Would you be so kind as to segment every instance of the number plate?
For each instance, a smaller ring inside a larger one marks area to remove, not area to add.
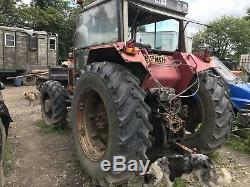
[[[165,62],[165,56],[159,55],[149,55],[150,60],[149,61],[148,56],[145,55],[144,57],[145,57],[146,62],[151,62],[155,64],[164,64]]]
[[[166,5],[166,0],[154,0],[155,4],[160,4],[166,6],[167,4]]]

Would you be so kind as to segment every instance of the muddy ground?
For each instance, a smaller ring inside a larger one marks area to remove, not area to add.
[[[64,130],[59,130],[55,131],[45,127],[42,121],[39,102],[37,102],[32,106],[28,106],[28,102],[21,99],[23,92],[35,91],[35,87],[23,87],[17,88],[9,86],[3,92],[6,104],[8,107],[14,121],[11,125],[10,134],[8,141],[8,147],[6,159],[7,161],[5,169],[6,177],[5,182],[7,187],[23,187],[43,187],[66,186],[91,186],[88,177],[81,171],[74,147],[71,132],[69,127]],[[215,161],[218,167],[225,167],[233,174],[233,183],[229,185],[231,187],[250,186],[250,156],[242,153],[237,152],[226,147],[224,147],[215,155]],[[196,183],[191,183],[190,186],[197,186]],[[137,186],[132,184],[131,184],[131,186]]]

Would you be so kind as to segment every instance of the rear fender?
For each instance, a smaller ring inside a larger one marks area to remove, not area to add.
[[[138,51],[138,53],[134,55],[129,55],[125,53],[121,50],[124,46],[120,46],[116,48],[125,62],[130,63],[138,62],[142,64],[148,73],[141,85],[145,90],[152,88],[159,87],[158,83],[165,87],[170,87],[175,89],[177,93],[179,93],[186,89],[196,74],[216,66],[211,62],[207,63],[202,60],[194,55],[189,53],[185,53],[175,52],[170,55],[167,55],[165,59],[165,64],[156,64],[146,61],[144,56],[148,55],[147,51],[145,50]]]
[[[165,64],[156,64],[145,60],[145,58],[148,54],[146,50],[139,50],[136,54],[132,55],[122,52],[125,44],[124,42],[118,42],[114,44],[92,47],[90,49],[90,53],[88,63],[89,64],[93,62],[101,61],[105,60],[117,63],[129,68],[135,64],[142,64],[142,66],[136,66],[140,68],[144,68],[145,73],[141,82],[141,87],[145,90],[152,88],[159,87],[159,84],[165,87],[170,87],[175,89],[178,94],[187,88],[194,76],[196,76],[196,72],[198,73],[205,70],[215,67],[212,62],[208,63],[205,62],[193,54],[176,52],[166,56],[165,60],[166,60]],[[92,54],[96,54],[94,59]],[[97,53],[101,50],[100,54]],[[104,54],[103,50],[106,51]],[[99,60],[95,58],[100,58]]]
[[[177,66],[179,72],[180,78],[179,82],[178,83],[175,87],[178,93],[179,92],[183,91],[189,85],[192,80],[194,76],[200,72],[207,70],[211,68],[215,67],[215,66],[212,61],[208,62],[205,62],[193,54],[189,53],[175,53],[174,52],[173,57],[177,62],[181,62],[181,65]]]

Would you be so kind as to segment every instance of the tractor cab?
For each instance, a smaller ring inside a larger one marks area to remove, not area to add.
[[[115,42],[121,42],[134,41],[139,48],[150,48],[156,50],[162,50],[179,51],[186,52],[185,41],[185,30],[184,26],[185,16],[188,12],[188,4],[182,1],[170,0],[99,0],[83,8],[82,12],[79,17],[77,27],[75,42],[75,48],[84,48],[97,45]],[[164,31],[169,30],[170,25],[174,25],[174,37],[172,33],[164,33]]]
[[[94,62],[100,62],[107,61],[125,65],[132,69],[133,74],[145,83],[142,84],[145,89],[149,89],[156,86],[154,78],[163,86],[172,87],[179,93],[184,90],[191,80],[193,74],[188,67],[189,65],[192,69],[196,68],[200,71],[210,68],[210,64],[203,63],[196,67],[196,61],[201,61],[195,56],[191,54],[187,60],[184,54],[186,51],[186,39],[185,35],[186,21],[191,22],[185,16],[188,12],[188,4],[184,2],[175,0],[97,0],[91,4],[82,8],[82,12],[79,14],[75,37],[74,60],[76,65],[76,69],[79,73],[85,66]],[[151,68],[150,72],[152,76],[148,80],[144,80],[149,64]],[[181,79],[176,69],[186,75],[185,79]],[[173,24],[175,31],[169,31]],[[161,65],[161,72],[158,71],[159,65]],[[187,65],[178,65],[180,62]],[[135,63],[126,63],[128,62],[137,62]]]

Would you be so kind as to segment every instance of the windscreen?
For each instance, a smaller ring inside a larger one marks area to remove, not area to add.
[[[149,46],[153,49],[164,51],[174,51],[177,49],[178,45],[178,41],[179,35],[178,30],[179,32],[179,22],[175,20],[171,19],[154,23],[141,26],[137,28],[136,41],[137,43],[141,43],[147,45],[151,45]]]
[[[222,78],[230,82],[235,82],[236,78],[232,72],[218,59],[218,58],[214,57],[212,59],[216,66],[219,66],[216,69],[216,70]]]
[[[94,45],[106,43],[114,42],[118,40],[118,26],[117,15],[116,0],[111,0],[113,1],[110,1],[92,8],[80,14],[78,21],[76,32],[75,41],[75,47],[77,48],[81,48]]]

